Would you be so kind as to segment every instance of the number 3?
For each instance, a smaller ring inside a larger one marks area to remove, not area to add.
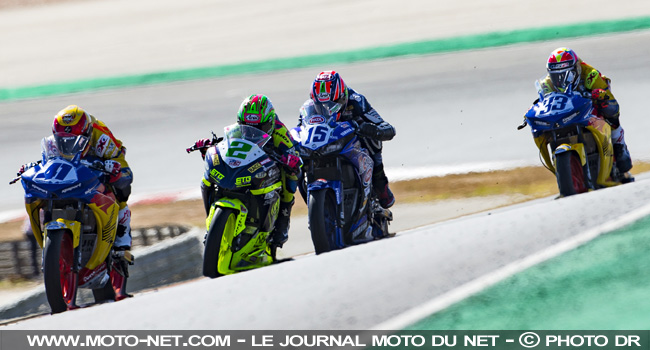
[[[545,109],[539,114],[546,114],[552,111],[561,111],[565,109],[568,101],[568,98],[565,96],[552,96],[547,100],[545,102]]]

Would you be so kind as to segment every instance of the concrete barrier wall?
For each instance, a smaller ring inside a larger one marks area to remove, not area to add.
[[[12,241],[0,243],[0,280],[7,279],[24,279],[43,278],[39,276],[41,268],[40,263],[42,252],[35,239],[31,242],[27,238],[22,241]],[[162,241],[181,235],[191,229],[184,225],[175,225],[173,226],[156,226],[134,229],[132,230],[133,244],[134,249],[141,247],[150,246]]]
[[[191,230],[177,237],[169,239],[149,247],[134,249],[132,253],[136,256],[135,264],[129,268],[130,275],[127,286],[127,292],[132,293],[160,287],[174,283],[196,278],[201,276],[204,231],[200,228],[192,228]],[[42,285],[33,290],[25,293],[24,297],[12,303],[0,306],[0,320],[5,322],[14,319],[36,314],[49,313],[50,309],[45,296],[44,286]],[[91,290],[85,289],[79,289],[77,301],[80,305],[94,302]]]

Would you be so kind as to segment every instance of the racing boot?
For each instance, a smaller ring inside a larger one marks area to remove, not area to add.
[[[392,192],[389,187],[388,180],[386,176],[383,168],[383,164],[374,167],[373,172],[373,187],[376,194],[379,200],[381,206],[386,209],[392,207],[395,202],[395,198]]]
[[[131,211],[126,203],[123,208],[119,212],[118,219],[117,232],[114,244],[114,250],[130,250],[132,242],[130,222],[131,218]]]
[[[616,161],[616,166],[621,174],[624,176],[623,182],[625,183],[634,181],[634,179],[629,172],[632,167],[632,162],[631,157],[624,139],[624,129],[620,126],[612,130],[612,137],[615,161]]]
[[[126,284],[129,276],[128,269],[128,265],[134,265],[134,258],[130,251],[132,243],[131,228],[130,224],[131,216],[131,212],[128,206],[125,202],[119,212],[118,219],[117,232],[113,249],[113,268],[110,274],[111,283],[115,292],[115,300],[117,301],[133,296],[126,292]]]
[[[127,280],[129,276],[128,269],[128,265],[134,265],[134,257],[131,255],[129,250],[121,250],[119,251],[113,251],[113,257],[112,268],[110,272],[110,282],[113,288],[115,295],[115,302],[133,296],[128,294],[126,290]]]
[[[295,202],[292,198],[292,202],[280,202],[279,214],[275,224],[274,230],[271,234],[270,244],[276,247],[281,248],[288,239],[289,222],[291,213],[292,207]]]

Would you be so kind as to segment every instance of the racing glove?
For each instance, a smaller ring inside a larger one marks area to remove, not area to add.
[[[380,141],[387,141],[392,139],[395,135],[395,129],[391,125],[386,122],[383,122],[379,125],[371,123],[365,122],[358,127],[357,134]]]
[[[359,135],[371,138],[375,138],[376,137],[378,133],[378,129],[376,125],[371,123],[362,123],[359,127],[357,132]]]
[[[208,148],[213,145],[212,144],[212,140],[207,138],[202,138],[204,139],[200,139],[195,142],[193,147],[189,148],[185,151],[190,152],[193,150],[197,150],[198,149],[201,153],[202,158],[204,158]]]
[[[592,99],[597,100],[605,100],[609,99],[609,98],[606,91],[602,89],[594,89],[593,91],[592,89],[591,95]]]
[[[610,99],[609,98],[606,91],[602,89],[595,89],[591,91],[591,97],[597,107],[601,109],[605,108],[610,104],[606,101]]]
[[[33,167],[37,165],[39,163],[35,162],[30,162],[32,163],[25,164],[21,166],[17,174],[17,176],[21,176],[24,172]]]
[[[104,163],[104,167],[105,171],[109,173],[109,183],[112,183],[118,180],[121,176],[121,165],[119,162],[112,160],[106,160]]]
[[[293,173],[298,173],[302,165],[302,161],[300,157],[295,155],[289,154],[285,154],[280,157],[280,161],[287,169]]]

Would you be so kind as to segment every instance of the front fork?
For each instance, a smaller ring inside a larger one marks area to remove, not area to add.
[[[306,197],[309,198],[309,195],[312,191],[324,189],[328,189],[332,190],[335,194],[336,199],[337,211],[339,214],[336,218],[336,225],[340,230],[344,227],[346,222],[345,217],[345,210],[343,198],[343,186],[341,180],[327,180],[323,179],[323,181],[320,181],[311,183],[307,183],[306,190]],[[341,169],[340,159],[337,156],[336,161],[337,174],[340,174],[342,170]],[[310,169],[313,169],[313,160],[310,160]]]
[[[67,276],[66,271],[59,271],[62,275],[60,282],[70,288],[69,295],[64,297],[68,309],[74,309],[78,308],[76,301],[77,293],[79,282],[79,272],[82,268],[81,263],[81,250],[80,239],[82,227],[81,223],[83,218],[83,202],[78,201],[74,220],[57,219],[54,223],[52,217],[53,203],[49,200],[44,216],[44,234],[43,241],[45,242],[50,229],[60,229],[62,224],[71,233],[72,247],[72,259],[70,269],[71,275]],[[44,254],[41,265],[44,266]],[[62,269],[60,264],[59,269]],[[69,278],[69,281],[64,280]],[[65,249],[63,246],[61,249]]]
[[[568,152],[571,151],[576,152],[580,159],[583,170],[583,174],[586,181],[586,187],[591,190],[595,189],[593,178],[592,178],[588,160],[586,155],[585,144],[582,128],[580,126],[576,126],[577,136],[577,143],[564,143],[559,145],[555,147],[554,152],[554,158],[560,153]],[[553,145],[557,145],[557,136],[555,132],[553,134]]]

